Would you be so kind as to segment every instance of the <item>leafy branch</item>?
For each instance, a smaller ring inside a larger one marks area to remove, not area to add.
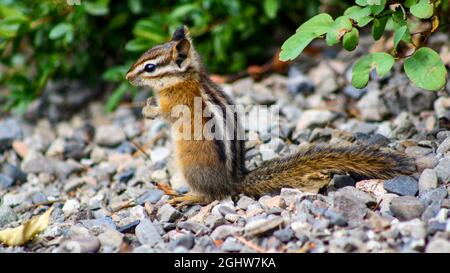
[[[378,75],[382,77],[388,74],[396,60],[404,60],[404,71],[413,84],[421,88],[432,91],[440,90],[446,83],[447,70],[438,53],[424,44],[432,33],[444,26],[439,26],[440,22],[438,15],[438,10],[441,6],[441,1],[427,0],[409,0],[398,2],[386,3],[386,0],[356,0],[354,5],[345,10],[343,15],[334,19],[327,13],[318,14],[302,24],[291,37],[284,42],[279,60],[286,61],[295,59],[311,41],[317,38],[325,38],[327,44],[331,46],[341,42],[344,49],[351,51],[357,47],[359,40],[359,29],[372,24],[372,36],[374,40],[379,40],[386,31],[388,25],[393,27],[393,50],[388,53],[380,52],[368,54],[357,60],[352,69],[352,85],[357,88],[363,88],[367,85],[371,71],[375,69]],[[411,32],[414,28],[413,22],[424,20],[431,22],[431,28],[425,31]],[[397,50],[401,42],[408,44],[415,51],[405,56],[400,56]],[[426,37],[417,43],[413,41],[412,36],[420,34]]]

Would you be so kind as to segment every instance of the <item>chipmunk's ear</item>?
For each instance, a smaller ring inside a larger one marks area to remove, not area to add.
[[[188,39],[189,40],[191,39],[189,31],[187,27],[185,26],[181,26],[176,29],[172,36],[172,41],[180,41],[184,39]]]
[[[180,40],[175,47],[175,53],[174,55],[176,64],[181,68],[186,59],[188,58],[190,49],[191,49],[191,44],[189,40],[185,38],[185,39]]]
[[[176,42],[176,44],[174,50],[174,58],[177,65],[181,68],[183,64],[188,57],[191,49],[191,40],[189,34],[189,32],[186,26],[182,26],[177,29],[174,33],[172,37],[172,41]]]

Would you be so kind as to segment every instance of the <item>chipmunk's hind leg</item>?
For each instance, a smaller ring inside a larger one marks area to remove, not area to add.
[[[175,206],[176,204],[177,208],[181,208],[185,206],[188,206],[197,204],[202,205],[206,205],[208,202],[207,198],[201,195],[187,194],[186,195],[180,196],[175,197],[168,201],[168,203],[174,206]]]

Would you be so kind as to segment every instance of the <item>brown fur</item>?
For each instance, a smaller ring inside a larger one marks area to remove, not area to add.
[[[316,192],[321,188],[328,184],[334,173],[346,173],[362,177],[384,179],[403,174],[414,173],[414,165],[410,158],[396,153],[383,152],[374,147],[362,146],[341,147],[315,146],[287,157],[268,161],[253,171],[247,173],[244,162],[244,145],[243,141],[194,140],[194,125],[190,124],[191,140],[176,139],[174,144],[176,162],[184,177],[198,197],[177,198],[183,202],[204,200],[209,201],[222,198],[242,192],[248,195],[257,196],[278,190],[283,187],[292,187],[311,192]],[[130,69],[126,77],[132,84],[149,86],[153,88],[157,94],[159,106],[147,106],[144,110],[152,119],[157,112],[172,124],[178,120],[170,115],[175,106],[182,105],[190,107],[192,123],[194,112],[194,97],[201,97],[206,106],[205,99],[220,106],[223,111],[226,104],[232,104],[231,100],[210,80],[198,55],[194,49],[186,28],[178,29],[170,42],[155,47],[144,53]],[[143,63],[159,60],[160,70],[153,74],[142,71]],[[173,128],[173,134],[182,133],[178,130]],[[224,145],[229,145],[230,151],[224,150]],[[203,117],[202,125],[210,119]]]

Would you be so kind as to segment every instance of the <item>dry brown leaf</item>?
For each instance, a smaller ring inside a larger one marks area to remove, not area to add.
[[[438,15],[437,17],[436,15],[432,17],[432,27],[431,32],[433,32],[438,28],[439,24],[439,20]]]
[[[47,228],[49,221],[50,216],[54,208],[52,207],[46,211],[46,212],[39,216],[34,217],[25,223],[15,228],[8,228],[0,231],[0,243],[3,243],[9,246],[18,246],[23,245],[29,241],[34,238],[34,236],[43,231]]]

